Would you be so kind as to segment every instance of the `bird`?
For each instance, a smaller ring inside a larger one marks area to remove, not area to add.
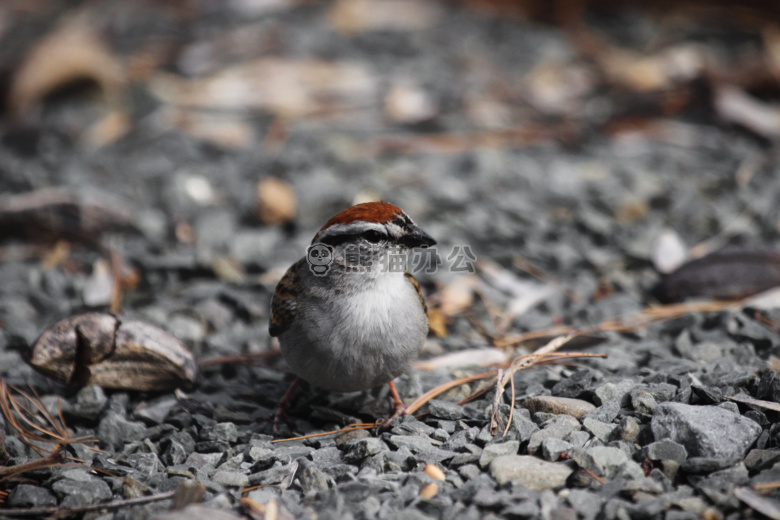
[[[407,369],[420,352],[428,333],[427,308],[418,283],[406,268],[406,259],[413,248],[434,246],[437,242],[397,206],[383,201],[356,204],[336,214],[315,234],[305,256],[292,265],[277,284],[271,302],[269,334],[278,338],[283,358],[297,377],[280,402],[274,422],[275,430],[288,402],[301,379],[316,387],[330,391],[345,392],[362,391],[388,383],[393,400],[393,411],[388,421],[406,412],[393,380]]]

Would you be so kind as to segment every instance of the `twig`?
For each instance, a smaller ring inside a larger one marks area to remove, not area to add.
[[[84,513],[103,510],[116,509],[144,504],[156,501],[168,499],[174,497],[175,491],[170,491],[154,495],[120,500],[106,503],[92,504],[64,508],[56,506],[35,508],[19,509],[3,509],[2,514],[6,516],[32,516],[51,515],[62,516],[77,513]]]
[[[0,482],[16,475],[29,471],[61,464],[64,459],[64,454],[60,446],[57,446],[52,452],[43,458],[12,466],[4,467],[0,467]]]
[[[325,432],[321,432],[297,437],[271,440],[271,443],[287,442],[301,440],[342,433],[363,429],[370,429],[376,427],[377,423],[357,423],[341,429]]]
[[[270,352],[261,352],[257,353],[223,356],[202,360],[197,364],[201,367],[223,364],[244,364],[253,363],[257,360],[262,359],[271,359],[281,356],[281,351],[272,351]],[[276,370],[282,370],[269,366],[266,368],[272,368]]]

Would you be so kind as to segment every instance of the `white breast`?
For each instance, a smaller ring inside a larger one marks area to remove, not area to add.
[[[330,390],[345,391],[362,390],[388,382],[402,373],[416,356],[423,344],[428,330],[427,319],[415,289],[402,273],[383,273],[368,280],[356,278],[347,283],[336,284],[341,290],[321,286],[299,298],[297,315],[290,328],[279,337],[283,355],[295,373],[312,384]],[[343,275],[357,277],[367,275],[355,273]]]

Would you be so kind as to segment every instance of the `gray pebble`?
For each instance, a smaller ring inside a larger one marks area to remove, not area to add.
[[[668,438],[684,446],[690,456],[724,458],[743,457],[748,448],[760,435],[761,427],[749,419],[714,406],[695,406],[670,402],[657,405],[651,423],[652,430],[656,439]]]

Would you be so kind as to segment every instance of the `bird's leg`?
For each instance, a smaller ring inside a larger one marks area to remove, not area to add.
[[[388,383],[393,399],[393,412],[391,416],[386,419],[381,419],[376,422],[376,433],[378,434],[389,429],[391,422],[396,418],[406,414],[406,408],[397,390],[393,381],[391,379]]]
[[[388,424],[392,420],[398,417],[406,414],[406,408],[395,386],[394,381],[390,380],[388,383],[389,388],[393,398],[393,413],[387,420]]]
[[[277,433],[281,420],[284,420],[289,423],[289,419],[287,413],[288,406],[297,387],[300,381],[300,377],[296,377],[288,389],[275,408],[272,417],[273,421],[273,425],[272,429],[273,433]]]

